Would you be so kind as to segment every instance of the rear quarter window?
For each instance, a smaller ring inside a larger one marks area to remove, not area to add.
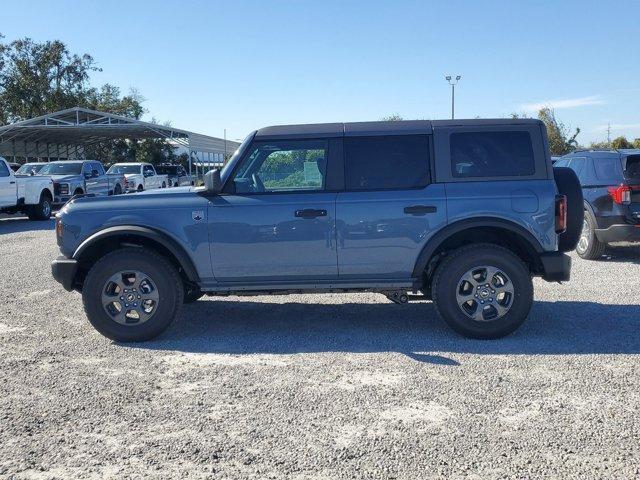
[[[491,177],[508,177],[529,176],[535,174],[535,161],[532,141],[529,133],[525,131],[488,131],[484,132],[465,132],[451,133],[450,139],[451,175],[456,178]]]
[[[593,159],[593,163],[596,179],[603,183],[614,185],[620,183],[623,179],[621,161],[618,157],[610,156],[612,157],[596,157]]]

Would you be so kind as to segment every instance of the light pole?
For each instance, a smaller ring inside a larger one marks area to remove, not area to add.
[[[445,78],[451,86],[452,91],[451,89],[452,94],[451,99],[451,119],[454,119],[455,105],[455,87],[458,82],[461,78],[461,76],[457,74],[454,78],[452,75],[446,75]]]

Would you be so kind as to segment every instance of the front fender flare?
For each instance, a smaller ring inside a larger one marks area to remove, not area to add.
[[[124,225],[110,227],[100,230],[87,238],[77,247],[72,256],[73,259],[79,259],[85,251],[98,241],[108,238],[129,235],[146,238],[158,243],[167,249],[176,259],[190,281],[198,283],[200,279],[196,269],[190,257],[178,242],[165,233],[152,228],[132,225]]]

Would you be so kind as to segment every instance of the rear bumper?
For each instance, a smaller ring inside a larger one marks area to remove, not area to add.
[[[617,225],[612,225],[605,229],[596,229],[595,234],[598,240],[605,243],[618,242],[640,242],[640,225],[616,224]]]
[[[75,281],[78,265],[77,260],[68,258],[63,256],[60,256],[51,263],[52,274],[55,280],[59,282],[67,291],[72,291]]]
[[[571,261],[571,257],[561,252],[548,252],[540,255],[540,259],[542,266],[542,278],[547,281],[554,282],[567,281],[570,279]]]

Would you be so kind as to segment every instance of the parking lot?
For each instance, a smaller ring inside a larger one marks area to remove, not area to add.
[[[50,276],[49,263],[57,254],[52,222],[29,222],[22,218],[0,217],[0,266],[0,478],[96,478],[144,475],[161,478],[408,478],[632,478],[640,476],[640,308],[640,248],[616,248],[602,261],[590,262],[574,256],[571,282],[561,285],[535,280],[536,301],[529,319],[513,336],[497,341],[473,341],[456,336],[438,318],[430,302],[418,302],[399,306],[376,294],[310,295],[208,299],[184,307],[181,318],[157,341],[123,346],[104,339],[86,321],[79,294],[65,292]]]

